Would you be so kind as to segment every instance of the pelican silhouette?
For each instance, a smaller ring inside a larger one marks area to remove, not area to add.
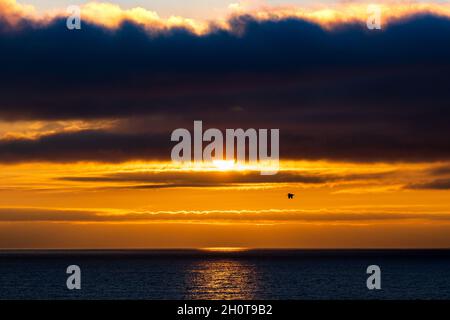
[[[288,199],[293,199],[295,195],[296,194],[288,193],[287,197],[288,195]]]

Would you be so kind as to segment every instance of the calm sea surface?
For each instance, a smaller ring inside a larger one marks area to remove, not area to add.
[[[242,252],[225,253],[190,250],[118,250],[112,251],[0,251],[0,299],[450,299],[450,250],[254,250]],[[366,285],[366,267],[374,264],[380,266],[382,274],[382,291],[368,291]],[[66,288],[66,268],[70,265],[77,265],[81,267],[82,289],[71,291]]]

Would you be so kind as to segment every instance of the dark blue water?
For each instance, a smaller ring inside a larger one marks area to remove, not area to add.
[[[128,251],[0,251],[0,299],[229,299],[450,299],[450,250],[419,251],[415,250],[344,250],[254,250],[245,252],[223,253],[186,250],[143,251]],[[366,267],[374,264],[380,266],[382,290],[370,292],[366,286]],[[69,291],[66,287],[66,267],[74,264],[80,266],[82,290]]]

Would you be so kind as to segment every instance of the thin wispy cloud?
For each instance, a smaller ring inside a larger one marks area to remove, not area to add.
[[[332,210],[326,209],[316,210],[284,209],[250,210],[197,210],[163,211],[117,212],[111,213],[107,211],[73,210],[63,210],[39,208],[0,208],[0,222],[47,222],[84,223],[106,222],[115,223],[121,222],[140,223],[162,222],[167,223],[180,222],[233,223],[286,223],[290,222],[307,223],[352,223],[356,222],[365,223],[371,223],[395,221],[433,221],[450,222],[450,212],[399,212],[398,208],[394,210],[360,208],[361,212],[356,208],[351,210],[336,209]]]

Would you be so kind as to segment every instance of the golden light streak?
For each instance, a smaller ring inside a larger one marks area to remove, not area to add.
[[[238,164],[233,161],[197,162],[181,163],[149,161],[132,161],[123,163],[115,164],[92,162],[81,162],[65,164],[55,163],[29,163],[6,165],[0,165],[0,177],[4,183],[4,187],[10,188],[27,185],[39,185],[43,188],[57,185],[62,186],[96,186],[120,184],[120,181],[87,181],[85,183],[57,180],[62,177],[92,177],[107,176],[113,174],[152,174],[191,173],[194,178],[195,174],[234,173],[244,175],[248,173],[258,174],[265,167],[258,164]],[[331,187],[343,187],[350,188],[356,183],[362,187],[366,186],[372,188],[396,188],[403,183],[421,182],[427,179],[427,172],[432,169],[446,164],[440,163],[433,164],[419,163],[397,163],[391,164],[383,163],[367,164],[330,162],[324,161],[280,161],[279,173],[304,174],[319,177],[335,176],[342,177],[342,181],[331,181],[327,184]],[[359,181],[345,181],[346,176],[351,177],[355,175],[363,176]],[[378,177],[377,174],[390,174],[387,178]],[[281,183],[290,183],[276,180],[277,185]]]
[[[115,120],[92,120],[88,121],[80,120],[45,121],[4,121],[0,120],[0,140],[30,139],[31,140],[37,139],[44,136],[56,134],[76,132],[86,130],[103,130],[112,128],[117,121]]]
[[[211,252],[226,252],[224,253],[231,252],[241,252],[250,250],[250,248],[238,247],[208,247],[206,248],[200,248],[200,250]]]

